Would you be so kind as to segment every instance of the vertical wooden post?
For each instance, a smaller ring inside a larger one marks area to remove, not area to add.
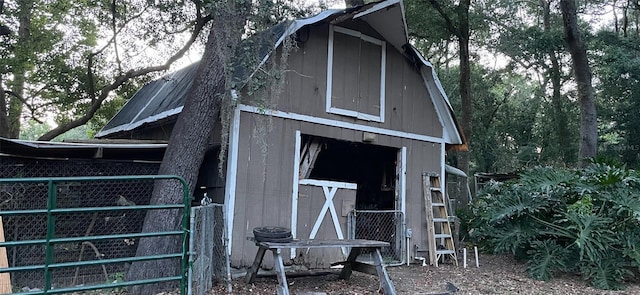
[[[12,292],[11,284],[10,273],[2,273],[0,276],[0,294],[11,294]],[[8,268],[9,266],[8,261],[7,252],[5,247],[0,247],[0,268]],[[0,215],[0,242],[5,242],[4,229],[2,219]]]

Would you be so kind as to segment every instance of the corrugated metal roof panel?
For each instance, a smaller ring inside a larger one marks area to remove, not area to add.
[[[156,121],[173,115],[179,113],[176,109],[181,108],[186,98],[186,96],[196,74],[198,63],[195,63],[162,78],[150,82],[140,89],[100,131],[95,137],[101,137],[105,135],[122,131],[132,130],[144,124]],[[171,109],[176,111],[170,113]]]
[[[16,157],[37,158],[64,159],[97,159],[120,160],[145,161],[162,161],[167,144],[104,144],[51,142],[10,139],[0,137],[0,155]]]

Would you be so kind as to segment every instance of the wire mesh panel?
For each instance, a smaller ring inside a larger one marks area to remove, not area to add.
[[[197,295],[205,294],[212,286],[212,281],[215,280],[219,282],[226,283],[230,288],[230,274],[229,259],[226,249],[226,238],[224,222],[224,206],[221,204],[211,204],[192,208],[192,224],[190,248],[192,264],[190,283],[192,287],[192,294]]]
[[[349,238],[373,240],[389,242],[390,246],[381,250],[381,252],[384,262],[389,265],[403,264],[404,258],[403,252],[405,247],[403,213],[399,211],[391,210],[355,210],[350,212],[348,216]]]
[[[54,289],[58,292],[110,288],[139,283],[143,281],[131,281],[123,283],[131,262],[145,260],[168,260],[170,268],[160,271],[162,277],[147,277],[145,283],[180,280],[184,287],[183,273],[186,268],[186,243],[180,253],[154,253],[143,257],[136,253],[139,240],[159,237],[167,243],[179,243],[181,234],[186,239],[185,210],[188,206],[188,197],[182,180],[183,193],[179,196],[180,204],[158,204],[148,205],[153,186],[159,182],[170,181],[180,182],[178,179],[167,179],[173,176],[124,176],[119,178],[25,178],[0,180],[0,190],[15,197],[13,201],[24,203],[23,209],[0,211],[0,217],[8,221],[2,230],[6,233],[5,240],[0,242],[0,246],[6,246],[8,257],[0,257],[6,260],[9,267],[0,271],[9,273],[13,292],[21,294]],[[183,216],[182,221],[172,225],[167,230],[143,231],[142,227],[145,216],[151,210],[160,210],[167,216]],[[46,200],[46,205],[41,206],[40,198]],[[26,193],[17,195],[16,188]],[[49,189],[42,195],[42,187]]]
[[[145,214],[145,210],[84,212],[79,208],[139,205],[149,203],[154,182],[150,180],[132,180],[126,181],[79,182],[73,181],[55,183],[55,207],[62,209],[79,209],[72,212],[55,214],[55,225],[51,232],[57,237],[79,238],[102,235],[135,233],[140,232]],[[10,273],[10,280],[14,292],[44,289],[44,270],[27,268],[44,265],[46,258],[46,244],[27,242],[46,239],[48,222],[47,213],[2,216],[4,236],[7,242],[25,242],[18,246],[6,247],[8,267],[25,267],[24,271],[18,271]],[[77,160],[71,161],[40,159],[14,158],[0,156],[0,179],[36,177],[107,176],[157,174],[159,164],[90,160]],[[62,263],[136,256],[136,239],[124,239],[82,240],[65,243],[57,243],[52,246],[54,260],[50,263]],[[129,263],[94,265],[58,268],[51,271],[53,288],[112,282],[123,280]],[[4,182],[0,186],[0,213],[10,211],[45,210],[50,205],[49,186],[45,183]]]
[[[135,259],[139,239],[146,233],[141,233],[145,216],[153,206],[162,207],[165,212],[177,210],[177,216],[183,216],[183,205],[159,205],[148,206],[154,185],[161,181],[179,181],[175,179],[158,180],[156,176],[159,164],[148,163],[89,160],[59,160],[0,157],[0,215],[5,242],[6,258],[13,292],[37,292],[37,290],[75,288],[79,286],[88,287],[123,282],[128,269]],[[170,259],[180,266],[181,254],[165,255]],[[187,227],[177,224],[173,232],[180,233]],[[42,181],[32,177],[41,179],[56,176],[55,180],[46,179]],[[117,177],[122,175],[137,175],[133,177]],[[70,177],[83,176],[80,178],[62,178],[58,176]],[[179,266],[175,271],[177,276],[181,271]],[[108,179],[102,176],[117,176]]]

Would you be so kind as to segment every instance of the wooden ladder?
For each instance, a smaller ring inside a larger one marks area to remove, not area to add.
[[[446,203],[446,197],[441,188],[439,174],[431,172],[423,172],[423,195],[425,202],[426,219],[428,229],[429,253],[430,265],[438,266],[438,262],[443,255],[450,255],[453,259],[456,266],[458,265],[456,252],[451,229]]]

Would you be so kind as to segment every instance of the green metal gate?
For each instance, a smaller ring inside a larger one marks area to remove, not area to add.
[[[185,180],[177,176],[165,175],[39,178],[18,178],[0,179],[0,201],[3,205],[0,214],[0,225],[4,220],[3,233],[5,240],[0,242],[0,248],[6,248],[6,256],[1,258],[9,264],[7,268],[0,268],[0,282],[12,280],[13,294],[58,294],[175,281],[179,281],[181,295],[186,293],[188,262],[188,241],[190,202],[189,190]],[[162,259],[180,260],[180,270],[174,275],[134,281],[124,281],[124,275],[132,262]],[[141,232],[145,212],[150,210],[179,210],[182,217],[180,226],[172,230],[159,232]],[[180,251],[175,253],[163,253],[146,256],[134,256],[139,238],[179,236],[181,245]],[[182,204],[149,204],[153,185],[160,181],[178,181],[182,187]],[[81,275],[98,269],[98,275]]]

